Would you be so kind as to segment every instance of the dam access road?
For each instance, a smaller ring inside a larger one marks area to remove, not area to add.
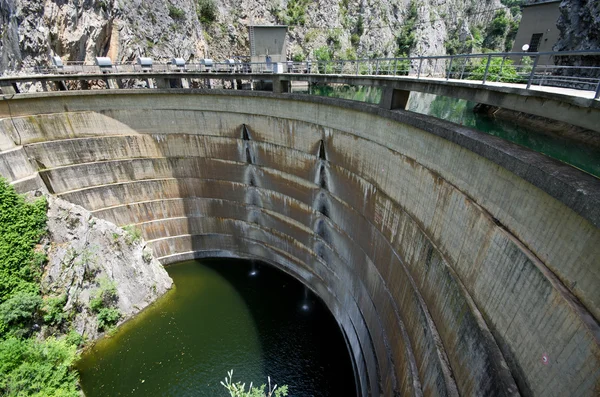
[[[336,99],[286,93],[233,90],[176,89],[113,89],[4,95],[0,103],[0,173],[21,191],[42,190],[78,204],[119,225],[136,225],[164,265],[201,256],[261,259],[299,279],[325,302],[343,330],[352,356],[361,396],[594,396],[600,389],[600,186],[598,179],[574,168],[498,138],[448,122],[398,109]],[[582,112],[597,118],[597,106],[593,104]],[[575,99],[561,111],[581,105]]]

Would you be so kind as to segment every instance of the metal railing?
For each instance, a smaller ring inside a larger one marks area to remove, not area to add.
[[[528,90],[534,85],[569,88],[579,90],[593,91],[595,100],[600,98],[600,51],[569,51],[565,52],[463,54],[455,55],[346,60],[287,62],[281,63],[255,63],[238,60],[234,63],[226,62],[214,62],[210,67],[200,63],[190,63],[181,68],[169,63],[155,63],[149,68],[133,63],[117,63],[108,69],[84,62],[65,62],[63,68],[51,67],[38,67],[21,70],[20,74],[27,73],[36,75],[59,74],[69,75],[74,74],[145,73],[186,73],[277,74],[300,74],[409,77],[420,79],[470,80],[474,83],[486,84],[495,83],[524,84]]]

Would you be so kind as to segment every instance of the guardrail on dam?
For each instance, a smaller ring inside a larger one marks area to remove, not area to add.
[[[158,90],[109,90],[15,95],[0,101],[0,173],[22,190],[45,189],[119,225],[136,224],[164,264],[196,257],[219,256],[254,258],[269,262],[302,281],[326,302],[343,330],[353,356],[361,396],[508,395],[595,395],[600,388],[600,260],[600,187],[597,179],[573,168],[497,138],[430,117],[368,104],[319,97],[246,91]]]

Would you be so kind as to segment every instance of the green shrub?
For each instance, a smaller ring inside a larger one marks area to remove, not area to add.
[[[486,36],[483,42],[484,48],[491,50],[498,50],[503,49],[501,46],[509,29],[510,23],[511,22],[508,18],[504,10],[497,10],[495,15],[491,22],[486,31]]]
[[[97,314],[98,330],[105,330],[117,323],[121,316],[120,312],[114,307],[118,299],[118,294],[115,282],[111,281],[106,278],[101,278],[99,281],[99,286],[92,294],[89,304],[90,309]]]
[[[350,47],[351,48],[347,48],[342,56],[342,59],[347,60],[357,60],[358,58],[357,54],[355,49]]]
[[[91,310],[96,313],[97,313],[103,308],[109,307],[115,304],[118,300],[118,294],[115,282],[104,277],[99,279],[99,286],[92,294],[89,305]]]
[[[98,330],[104,330],[109,328],[116,324],[121,317],[121,314],[118,309],[114,308],[107,308],[105,307],[100,309],[97,315],[98,326]]]
[[[172,5],[168,6],[169,15],[172,19],[176,20],[183,19],[185,18],[185,14],[184,10]]]
[[[304,25],[306,21],[305,17],[307,8],[311,2],[310,0],[289,0],[287,3],[287,7],[285,11],[280,12],[278,17],[284,24],[293,26],[296,25]]]
[[[197,14],[199,21],[206,24],[210,24],[216,20],[218,13],[218,9],[215,0],[198,0],[197,5]]]
[[[125,236],[125,240],[128,245],[141,241],[142,235],[141,230],[137,229],[134,225],[127,225],[129,226],[124,226],[123,229],[126,233]]]
[[[29,334],[33,321],[35,313],[42,304],[42,300],[38,294],[30,292],[18,291],[0,305],[0,335],[14,335],[22,337]]]
[[[77,346],[73,344],[66,338],[57,339],[53,337],[40,341],[34,338],[24,340],[12,337],[0,342],[0,395],[21,396],[79,396],[77,372],[71,369],[74,363],[78,359]]]
[[[337,28],[333,28],[335,29],[329,29],[327,35],[327,44],[333,48],[333,51],[337,51],[341,49],[341,37],[342,33],[341,29]]]
[[[268,388],[266,391],[267,385],[264,384],[259,387],[253,386],[250,384],[247,391],[245,385],[240,382],[233,383],[232,379],[233,371],[232,369],[225,378],[225,380],[220,382],[228,391],[231,397],[283,397],[288,396],[288,386],[286,385],[279,386],[271,384],[270,378],[268,378]]]
[[[324,63],[332,60],[333,54],[328,46],[321,46],[313,51],[314,56],[317,61],[322,61],[318,63],[318,70],[320,74],[327,73],[333,73],[333,67],[331,63]]]
[[[362,15],[359,15],[358,20],[357,18],[356,33],[359,37],[363,35],[364,33],[364,20]]]
[[[49,297],[44,299],[44,304],[43,308],[44,314],[43,318],[45,323],[56,326],[60,326],[67,320],[68,316],[66,312],[65,313],[63,309],[67,301],[67,296],[68,295],[64,294],[56,297]]]
[[[45,232],[46,212],[46,202],[44,198],[39,199],[34,202],[27,202],[22,196],[17,194],[12,186],[7,183],[4,179],[0,178],[0,303],[8,299],[10,295],[18,290],[20,291],[39,292],[38,280],[41,273],[39,257],[34,254],[34,246]]]
[[[492,58],[488,70],[486,81],[500,82],[520,82],[521,78],[518,74],[511,60],[505,59],[503,64],[502,62],[502,58],[495,57],[497,58]],[[471,73],[468,79],[471,80],[483,80],[487,63],[487,58],[483,58]]]
[[[397,45],[396,56],[408,56],[410,52],[416,43],[415,28],[418,16],[418,11],[416,2],[412,0],[408,10],[408,14],[400,31],[396,39]]]
[[[49,298],[44,302],[40,295],[39,281],[42,267],[47,258],[43,252],[35,252],[34,247],[45,231],[46,215],[46,202],[43,198],[31,203],[15,192],[13,188],[0,178],[0,396],[79,396],[77,372],[71,368],[77,357],[77,344],[73,343],[73,338],[56,339],[52,337],[42,341],[35,336],[24,338],[31,335],[34,323],[42,320],[41,315],[50,323],[57,324],[64,320],[66,314],[61,311],[67,297]],[[43,304],[43,311],[39,311]]]
[[[304,54],[301,52],[294,52],[292,56],[292,60],[295,62],[301,62],[305,60]]]

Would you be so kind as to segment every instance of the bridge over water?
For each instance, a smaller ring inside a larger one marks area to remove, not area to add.
[[[598,100],[553,93],[463,82],[384,77],[285,74],[269,76],[275,92],[192,88],[195,81],[214,81],[265,80],[265,74],[138,72],[132,73],[53,75],[1,79],[4,95],[0,103],[0,173],[22,191],[44,190],[80,205],[117,224],[138,226],[164,265],[191,258],[220,256],[262,259],[299,279],[326,302],[347,338],[362,395],[595,395],[600,389],[600,185],[594,176],[502,140],[455,124],[401,110],[403,92],[418,91],[454,95],[504,107],[530,106],[537,112],[598,132]],[[325,83],[344,82],[385,86],[385,95],[380,105],[288,93],[289,82],[298,79]],[[68,90],[27,94],[19,92],[27,83],[54,82]],[[121,89],[135,80],[150,80],[155,89]],[[107,89],[93,90],[95,81],[103,81]]]

